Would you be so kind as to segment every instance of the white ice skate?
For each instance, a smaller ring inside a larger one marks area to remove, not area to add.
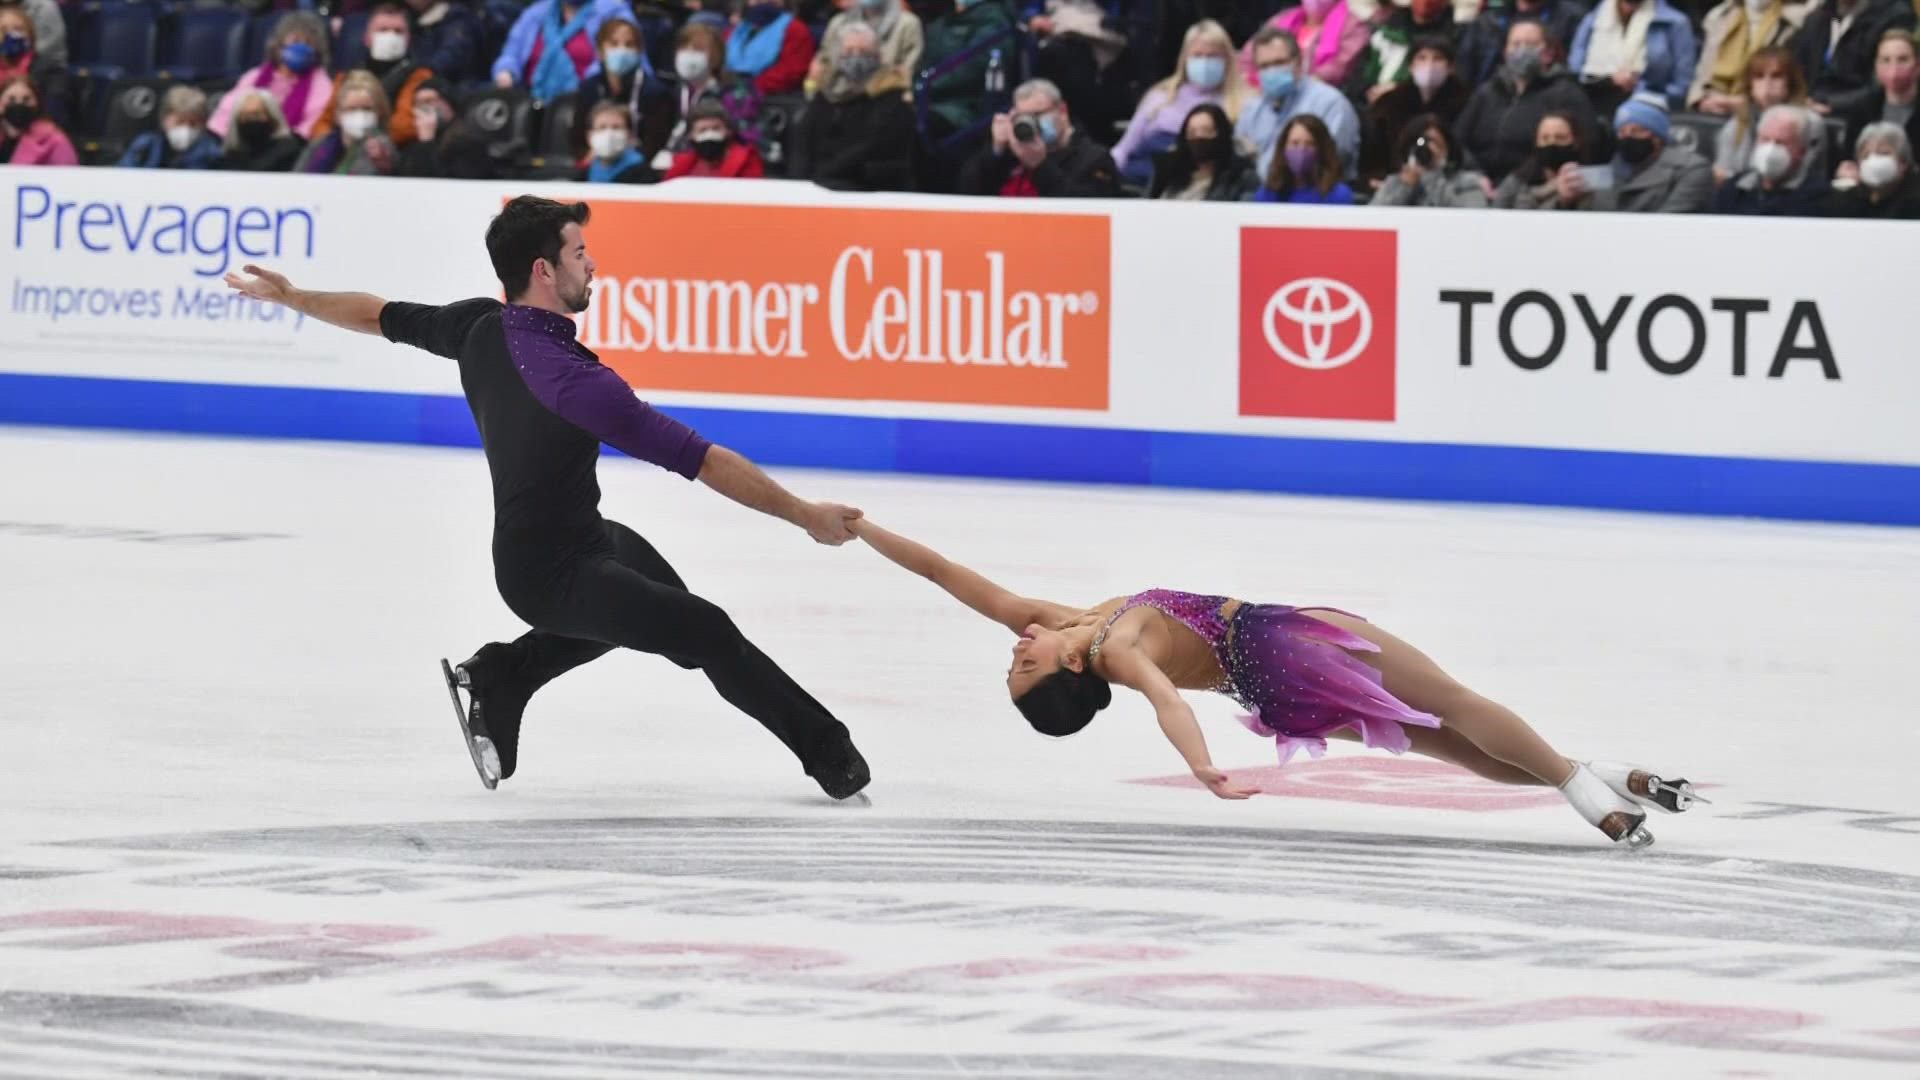
[[[1646,814],[1625,797],[1617,793],[1585,764],[1577,764],[1573,775],[1559,788],[1571,805],[1590,823],[1598,828],[1613,841],[1635,849],[1647,847],[1653,842],[1653,835],[1644,826]]]
[[[1624,763],[1595,761],[1586,765],[1615,792],[1638,804],[1659,809],[1667,813],[1679,813],[1688,810],[1696,801],[1711,805],[1711,801],[1697,794],[1686,779],[1678,778],[1669,780],[1642,769]]]

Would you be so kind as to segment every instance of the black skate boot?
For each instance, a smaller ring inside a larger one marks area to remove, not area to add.
[[[857,794],[869,784],[871,779],[869,766],[846,733],[841,732],[827,737],[815,746],[813,755],[806,763],[806,771],[832,799],[844,800]]]
[[[1711,800],[1697,794],[1688,780],[1681,778],[1668,780],[1644,770],[1623,763],[1595,761],[1588,764],[1592,771],[1614,791],[1638,804],[1657,808],[1668,813],[1680,813],[1690,809],[1695,802],[1711,804]]]
[[[499,781],[513,776],[517,765],[517,746],[522,716],[530,696],[511,675],[511,647],[497,643],[483,646],[474,656],[454,667],[441,659],[442,671],[473,761],[482,783],[490,790],[496,788]],[[463,707],[459,691],[467,692],[468,702]]]

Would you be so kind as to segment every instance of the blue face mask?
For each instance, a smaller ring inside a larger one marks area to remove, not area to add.
[[[1218,57],[1194,56],[1186,61],[1185,72],[1187,80],[1205,90],[1213,90],[1219,87],[1224,80],[1226,69],[1226,60]]]
[[[304,42],[295,41],[285,44],[281,51],[281,63],[296,74],[303,74],[313,69],[318,64],[318,52],[313,46]]]
[[[1049,146],[1057,145],[1060,133],[1058,125],[1052,114],[1044,114],[1037,119],[1036,124],[1042,141]]]
[[[1289,97],[1295,86],[1295,75],[1291,65],[1265,68],[1259,70],[1259,81],[1264,96],[1271,101],[1281,101]]]
[[[604,69],[615,76],[625,77],[640,67],[641,55],[637,49],[618,47],[613,47],[606,50],[602,61]]]
[[[17,33],[8,33],[0,38],[0,56],[10,60],[16,60],[24,56],[30,51],[31,47],[28,39],[25,35]]]

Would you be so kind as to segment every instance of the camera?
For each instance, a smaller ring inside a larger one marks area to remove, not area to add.
[[[1411,156],[1414,163],[1423,169],[1431,169],[1435,167],[1436,157],[1430,138],[1423,135],[1414,142],[1411,151]]]
[[[1021,142],[1033,142],[1039,139],[1039,131],[1037,126],[1031,119],[1021,118],[1014,121],[1011,128],[1014,139]]]

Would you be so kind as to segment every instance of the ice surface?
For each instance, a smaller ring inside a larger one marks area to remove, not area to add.
[[[1275,791],[1239,804],[1192,787],[1142,701],[1123,698],[1082,735],[1056,743],[1032,734],[1004,700],[1006,635],[856,545],[833,551],[664,473],[622,460],[604,466],[605,512],[641,531],[852,728],[874,771],[871,807],[829,804],[766,733],[715,698],[704,680],[651,657],[613,654],[545,689],[529,710],[518,776],[485,792],[460,742],[435,662],[520,631],[491,586],[487,471],[473,451],[119,436],[13,429],[0,443],[0,1077],[855,1077],[1920,1076],[1920,798],[1908,776],[1920,739],[1906,682],[1920,652],[1920,533],[1882,529],[786,472],[798,491],[846,500],[1020,590],[1078,604],[1158,585],[1357,610],[1427,650],[1469,684],[1516,707],[1568,754],[1628,759],[1705,784],[1718,805],[1651,821],[1659,843],[1644,854],[1616,851],[1550,793],[1489,785],[1431,763],[1342,747],[1274,773],[1272,747],[1239,728],[1226,701],[1199,703],[1217,763]]]

